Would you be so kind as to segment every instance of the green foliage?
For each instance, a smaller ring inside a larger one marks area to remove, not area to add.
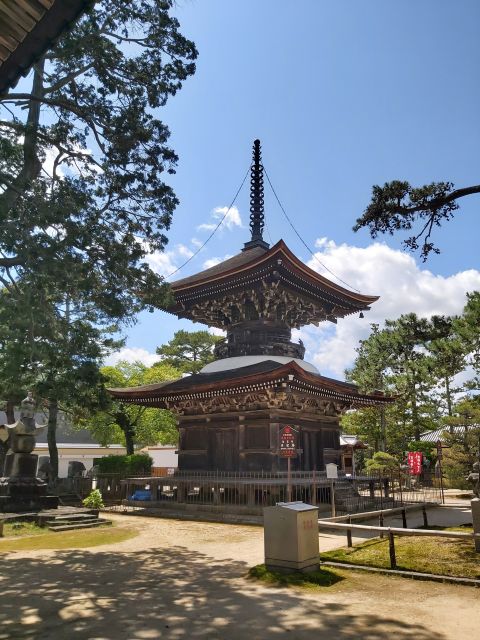
[[[119,474],[123,476],[133,475],[143,473],[148,474],[150,473],[153,462],[152,458],[146,454],[134,454],[130,455],[121,455],[123,456],[114,455],[106,456],[99,459],[98,464],[99,473],[115,474]]]
[[[391,470],[397,470],[399,467],[399,463],[397,459],[393,456],[385,452],[376,452],[371,459],[366,460],[366,469],[368,473],[377,472],[383,472]]]
[[[104,507],[103,499],[101,492],[97,489],[93,489],[90,493],[82,502],[85,507],[93,509],[100,509]]]
[[[29,77],[32,85],[21,92],[13,90],[0,97],[0,294],[0,397],[11,404],[19,401],[28,388],[33,389],[37,400],[49,408],[48,440],[54,475],[57,457],[55,440],[56,418],[59,408],[78,415],[98,403],[101,387],[99,364],[107,352],[117,346],[111,338],[120,323],[133,322],[137,311],[164,305],[170,298],[169,288],[144,260],[148,254],[163,249],[177,199],[164,177],[175,172],[177,157],[168,144],[169,130],[152,112],[178,91],[186,79],[195,72],[196,47],[180,34],[178,21],[170,15],[174,0],[100,0],[38,61]]]
[[[417,188],[411,186],[408,182],[395,180],[385,183],[383,187],[374,184],[372,191],[372,200],[353,228],[355,232],[367,226],[373,239],[379,234],[393,234],[400,230],[411,231],[418,223],[418,230],[404,241],[405,246],[415,252],[421,245],[421,256],[425,261],[431,252],[439,254],[439,250],[431,240],[432,230],[453,218],[455,212],[459,207],[457,200],[468,195],[480,193],[480,185],[455,190],[453,184],[449,182],[441,182],[433,183]]]
[[[455,406],[455,414],[445,420],[446,427],[442,435],[442,440],[444,444],[442,466],[443,473],[446,479],[446,484],[452,488],[472,489],[472,485],[465,479],[472,470],[474,462],[480,459],[480,396],[476,395],[461,399]],[[448,427],[454,427],[451,431]]]
[[[475,373],[474,378],[467,383],[467,388],[471,390],[480,390],[480,292],[476,291],[467,294],[467,303],[461,317],[456,319],[454,327],[455,331],[459,338],[466,354],[467,363],[472,367]]]
[[[174,367],[185,373],[198,373],[203,367],[214,359],[213,349],[216,343],[223,339],[206,331],[202,331],[190,332],[181,330],[174,333],[174,338],[164,345],[158,347],[156,352],[162,357],[161,363],[169,364]]]
[[[149,368],[139,362],[132,363],[120,362],[113,367],[103,367],[101,371],[104,386],[100,390],[99,408],[93,413],[86,414],[78,424],[81,428],[88,428],[94,437],[102,444],[116,443],[125,444],[128,454],[134,454],[134,446],[142,446],[158,444],[176,444],[178,440],[178,432],[176,426],[176,420],[170,411],[122,403],[112,398],[104,388],[121,388],[166,381],[179,378],[181,373],[170,365],[163,363],[159,363]]]
[[[174,173],[177,156],[168,145],[169,129],[152,113],[181,88],[183,82],[195,72],[195,45],[180,34],[178,21],[170,13],[174,0],[101,0],[73,26],[37,64],[32,75],[32,89],[21,92],[12,90],[0,99],[0,106],[5,108],[1,123],[0,168],[0,269],[3,285],[15,294],[14,280],[22,279],[32,291],[46,282],[55,282],[56,289],[94,306],[112,319],[131,317],[140,309],[164,303],[169,290],[144,259],[147,254],[164,248],[166,241],[164,232],[169,226],[178,199],[164,180],[166,175]],[[47,156],[53,158],[53,167],[50,174],[41,166]]]
[[[430,393],[436,385],[437,381],[432,373],[433,357],[429,355],[427,347],[433,336],[438,336],[434,329],[436,321],[419,318],[414,314],[407,314],[394,321],[386,320],[384,329],[380,329],[377,325],[372,325],[372,333],[368,339],[361,341],[354,366],[351,370],[346,372],[348,378],[358,384],[362,391],[369,392],[379,389],[396,397],[395,406],[384,411],[385,423],[384,436],[395,431],[395,450],[400,451],[405,448],[406,442],[414,437],[417,441],[421,433],[435,427],[437,416],[437,406]]]
[[[425,457],[432,462],[436,460],[436,447],[435,443],[429,442],[417,441],[413,441],[408,443],[407,447],[407,451],[412,452],[421,452],[423,455]]]

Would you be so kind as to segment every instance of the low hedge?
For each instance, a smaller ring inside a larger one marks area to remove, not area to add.
[[[131,455],[112,455],[106,456],[100,459],[97,464],[99,474],[100,473],[117,474],[125,476],[145,473],[146,474],[150,473],[153,462],[152,458],[146,454],[133,454]]]

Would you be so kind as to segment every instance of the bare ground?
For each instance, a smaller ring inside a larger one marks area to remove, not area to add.
[[[253,527],[122,516],[113,516],[119,526],[136,527],[139,531],[138,537],[116,545],[108,545],[89,550],[75,550],[7,553],[0,561],[0,640],[18,638],[39,639],[143,639],[147,638],[224,640],[289,638],[301,640],[348,639],[443,640],[477,636],[480,623],[480,589],[345,572],[344,578],[332,586],[314,590],[302,590],[268,587],[245,578],[249,567],[263,561],[263,530],[259,527]],[[343,542],[332,536],[322,538],[322,547]]]

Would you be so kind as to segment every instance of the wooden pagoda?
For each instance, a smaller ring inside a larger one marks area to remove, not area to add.
[[[264,240],[263,169],[261,162],[260,143],[256,140],[254,146],[251,182],[250,217],[251,239],[239,254],[209,269],[171,284],[175,303],[165,310],[177,316],[226,330],[226,338],[215,347],[216,360],[204,367],[200,373],[171,382],[110,390],[112,395],[124,402],[172,410],[179,418],[179,470],[270,471],[283,470],[287,462],[279,456],[279,432],[284,425],[294,426],[298,435],[298,455],[293,464],[295,470],[323,470],[326,462],[340,463],[339,420],[341,413],[353,407],[370,406],[391,402],[381,394],[364,395],[353,385],[322,376],[314,366],[304,361],[305,346],[291,341],[291,329],[326,321],[335,322],[340,318],[367,310],[377,297],[358,294],[340,286],[321,276],[299,260],[281,240],[271,248]]]

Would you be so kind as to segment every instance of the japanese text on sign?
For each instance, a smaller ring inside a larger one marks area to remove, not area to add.
[[[423,456],[422,452],[408,452],[408,463],[410,470],[411,475],[420,475],[422,472],[422,468]]]
[[[296,448],[297,450],[295,432],[291,427],[287,425],[281,429],[280,434],[280,457],[296,457]]]

